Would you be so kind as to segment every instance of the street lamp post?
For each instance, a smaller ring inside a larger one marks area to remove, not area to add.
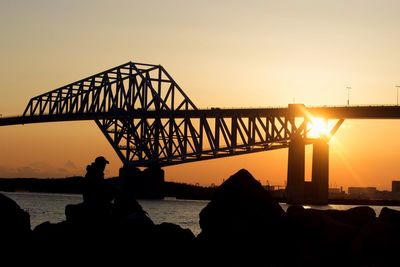
[[[347,105],[349,106],[350,92],[351,88],[352,87],[348,86],[345,88],[348,90],[348,94]]]
[[[399,91],[400,85],[398,85],[394,86],[397,88],[397,107],[399,104]]]

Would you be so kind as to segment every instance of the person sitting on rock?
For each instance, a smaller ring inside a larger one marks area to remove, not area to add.
[[[104,172],[106,165],[110,163],[102,156],[98,156],[92,164],[86,167],[87,172],[85,178],[83,194],[83,198],[84,202],[88,207],[102,211],[106,211],[110,209],[112,205],[112,201],[114,197],[113,190],[106,186],[104,179]]]

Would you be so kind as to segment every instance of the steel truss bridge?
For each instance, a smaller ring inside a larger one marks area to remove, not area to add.
[[[287,147],[294,136],[300,136],[305,140],[310,129],[309,122],[313,116],[337,120],[336,124],[331,130],[332,134],[337,131],[345,118],[400,118],[400,106],[330,107],[309,108],[299,104],[290,105],[286,108],[228,109],[213,108],[209,109],[198,109],[196,106],[162,66],[129,62],[32,98],[29,102],[22,116],[0,118],[0,126],[62,121],[94,120],[125,166],[150,166],[156,163],[160,166],[166,166],[183,163],[278,149]]]

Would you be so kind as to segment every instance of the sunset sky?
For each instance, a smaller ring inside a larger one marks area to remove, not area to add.
[[[165,68],[199,108],[222,107],[252,107],[285,106],[294,102],[309,105],[345,105],[347,101],[347,86],[351,86],[350,105],[382,104],[389,105],[396,104],[396,85],[400,85],[400,1],[373,0],[279,1],[152,1],[97,1],[38,0],[34,1],[0,1],[0,113],[3,117],[21,114],[32,97],[129,61],[160,64]],[[94,122],[85,121],[0,127],[0,177],[62,177],[85,174],[85,167],[99,155],[104,155],[110,162],[105,176],[116,176],[122,164]],[[375,186],[379,189],[391,189],[391,180],[400,180],[400,120],[347,120],[330,143],[330,186]],[[261,182],[284,186],[286,180],[288,150],[280,150],[174,166],[165,168],[166,180],[207,185],[213,183],[218,184],[241,168],[246,168]],[[306,177],[310,178],[311,152],[308,148]]]

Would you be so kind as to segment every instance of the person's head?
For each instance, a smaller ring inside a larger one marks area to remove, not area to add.
[[[100,156],[96,158],[94,164],[95,162],[95,165],[99,167],[99,169],[100,167],[103,172],[106,166],[106,164],[109,164],[109,161],[104,158],[103,156]]]

